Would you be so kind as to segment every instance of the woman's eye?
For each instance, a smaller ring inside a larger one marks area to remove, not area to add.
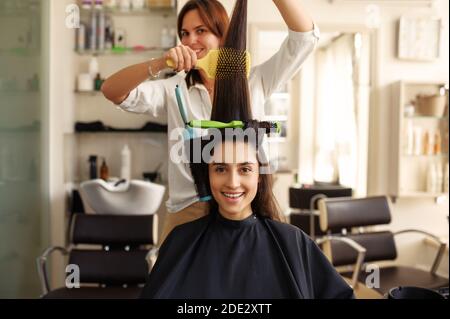
[[[207,31],[204,29],[198,29],[197,32],[197,34],[202,34],[203,33]]]
[[[251,167],[244,167],[240,170],[244,173],[248,173],[252,172],[252,171]]]
[[[221,173],[225,171],[225,168],[223,167],[219,167],[219,166],[215,168],[215,172]]]
[[[180,33],[181,37],[184,37],[188,35],[188,33],[184,31],[183,31]]]

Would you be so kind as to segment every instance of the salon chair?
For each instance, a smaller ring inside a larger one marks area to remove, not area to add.
[[[325,254],[335,267],[353,265],[353,271],[347,271],[341,272],[342,276],[348,278],[354,288],[360,285],[366,286],[366,278],[370,283],[373,275],[372,267],[367,267],[375,265],[379,272],[379,286],[372,288],[383,296],[392,288],[400,286],[410,286],[437,289],[441,287],[448,287],[449,280],[436,274],[447,245],[436,236],[422,230],[410,229],[395,232],[387,231],[373,231],[374,226],[390,224],[391,220],[390,202],[386,196],[377,196],[357,199],[345,198],[327,198],[319,200],[320,220],[320,227],[323,232],[338,228],[342,229],[341,234],[326,235],[320,240]],[[397,257],[397,250],[394,238],[405,233],[415,233],[425,236],[438,243],[439,248],[435,258],[429,270],[424,270],[409,266],[387,265],[381,266],[376,262],[394,261]]]
[[[327,185],[319,186],[321,185],[310,185],[312,186],[298,188],[290,186],[289,191],[290,223],[300,228],[313,239],[326,235],[319,227],[319,216],[317,203],[319,199],[323,198],[346,197],[352,197],[352,189],[347,187]],[[331,232],[340,232],[340,229],[332,229]]]
[[[75,214],[71,223],[69,247],[51,247],[45,250],[43,254],[37,258],[38,271],[42,287],[42,298],[57,299],[117,299],[138,298],[145,283],[147,275],[155,260],[157,237],[157,215],[107,215]],[[47,270],[47,259],[56,252],[68,257],[68,264],[72,267],[65,270],[76,268],[80,278],[73,277],[77,272],[71,269],[66,279],[66,286],[54,289],[50,288],[49,277]],[[69,288],[67,282],[74,284],[79,282],[79,288]]]

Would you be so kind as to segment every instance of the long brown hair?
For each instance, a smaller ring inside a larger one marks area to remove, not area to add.
[[[273,184],[272,175],[267,173],[261,174],[261,167],[268,165],[266,161],[262,162],[260,156],[263,153],[259,151],[264,135],[259,135],[257,121],[252,120],[251,104],[247,76],[244,68],[239,74],[238,72],[234,78],[218,78],[215,82],[215,96],[214,98],[211,119],[224,122],[235,120],[248,121],[250,128],[254,129],[256,137],[255,141],[248,140],[248,143],[254,143],[255,148],[258,152],[258,159],[260,170],[258,189],[257,194],[251,204],[253,213],[274,220],[285,221],[280,211],[272,190]],[[247,29],[247,0],[238,0],[235,5],[226,37],[224,43],[224,48],[232,48],[238,51],[246,51]],[[218,68],[227,68],[225,59],[221,60],[219,55]],[[217,211],[218,207],[217,202],[213,199],[211,202],[211,212]]]
[[[215,84],[215,91],[211,119],[226,122],[234,120],[251,120],[252,116],[248,83],[245,67],[241,72],[237,72],[234,77],[216,79]],[[247,29],[247,0],[238,0],[235,5],[229,27],[224,42],[224,47],[234,49],[239,52],[246,51]],[[227,69],[228,59],[221,59],[219,54],[217,69]]]
[[[197,10],[206,27],[216,36],[220,39],[223,39],[227,31],[230,21],[227,12],[221,3],[216,0],[189,0],[183,7],[178,15],[177,24],[178,35],[181,41],[181,34],[184,17],[189,12],[193,10]],[[197,83],[202,83],[202,79],[198,70],[193,69],[187,73],[186,80],[188,88]]]

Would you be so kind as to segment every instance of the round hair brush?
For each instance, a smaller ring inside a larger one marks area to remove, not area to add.
[[[206,56],[198,60],[195,68],[204,70],[207,76],[212,79],[216,78],[220,79],[231,78],[237,74],[241,74],[245,73],[248,79],[250,72],[251,60],[250,53],[246,51],[242,51],[231,48],[221,48],[219,49],[209,50]],[[170,59],[165,61],[169,67],[174,68],[175,66],[174,62]],[[221,63],[219,64],[219,59]]]

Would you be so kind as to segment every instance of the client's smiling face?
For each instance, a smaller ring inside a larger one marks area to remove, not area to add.
[[[259,165],[257,160],[255,148],[248,143],[240,142],[225,141],[219,146],[215,148],[211,163],[208,167],[211,192],[218,204],[220,213],[226,218],[234,220],[240,220],[244,219],[252,214],[251,203],[255,197],[257,192],[259,176]]]

